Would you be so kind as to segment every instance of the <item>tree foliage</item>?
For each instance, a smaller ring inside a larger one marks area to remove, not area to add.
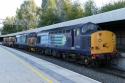
[[[125,1],[123,0],[121,0],[117,2],[107,4],[100,8],[97,8],[93,0],[88,0],[84,5],[84,7],[81,6],[77,1],[74,3],[71,2],[71,0],[43,0],[43,2],[40,8],[36,6],[34,0],[27,0],[22,4],[21,5],[19,9],[17,9],[16,14],[14,17],[8,17],[5,19],[2,33],[5,34],[21,31],[25,30],[49,25],[61,22],[75,19],[83,17],[88,16],[99,13],[101,13],[125,7]],[[47,2],[47,6],[46,4]]]
[[[71,1],[64,1],[63,10],[64,17],[63,15],[63,17],[64,21],[69,20],[71,18],[72,10],[72,5]]]
[[[15,23],[16,19],[15,21],[15,17],[6,17],[6,18],[3,24],[4,24],[2,34],[7,34],[11,33],[16,32],[16,28]]]
[[[40,17],[40,21],[39,25],[42,26],[49,25],[64,21],[71,20],[78,18],[83,17],[83,10],[80,4],[78,3],[71,4],[73,3],[69,0],[64,0],[63,3],[63,7],[61,4],[61,7],[59,7],[59,9],[57,8],[53,7],[51,9],[49,5],[53,5],[52,4],[48,4],[48,7],[46,7],[46,4],[44,8],[43,5],[44,5],[44,4],[40,7],[43,7],[43,8],[40,9],[42,9],[42,13]],[[61,13],[60,15],[60,10],[59,10],[60,8],[61,9]],[[57,7],[60,6],[57,3]]]
[[[47,10],[48,8],[55,9],[57,4],[56,3],[57,0],[42,0],[42,6],[41,4],[42,10]]]
[[[112,3],[107,4],[100,9],[100,13],[111,11],[116,9],[123,8],[125,7],[125,1],[124,0],[120,0],[120,1]]]
[[[57,16],[56,12],[54,12],[54,9],[49,8],[49,9],[43,12],[42,13],[40,17],[39,27],[44,26],[45,26],[49,25],[54,24],[59,22],[58,14]]]
[[[38,11],[39,9],[36,5],[34,1],[35,0],[27,0],[26,2],[25,0],[23,4],[21,4],[20,9],[17,9],[16,14],[16,16],[14,17],[7,17],[6,20],[5,19],[3,26],[4,24],[3,28],[3,32],[2,30],[3,34],[6,34],[16,32],[30,29],[35,28],[37,28],[39,19],[39,12]]]
[[[69,11],[71,11],[69,15],[68,13],[69,17],[68,15],[68,20],[71,20],[79,18],[84,17],[84,13],[82,8],[80,4],[76,2],[77,3],[75,3],[72,5],[72,9]]]
[[[38,24],[39,17],[38,12],[38,8],[35,3],[34,0],[26,0],[28,1],[24,1],[24,2],[20,7],[20,9],[17,9],[17,10],[16,14],[17,12],[16,17],[19,21],[21,25],[24,25],[22,26],[24,30],[27,30],[32,28],[36,28]]]
[[[93,0],[89,0],[85,3],[84,8],[85,12],[85,16],[89,16],[95,14],[97,14],[97,8]]]

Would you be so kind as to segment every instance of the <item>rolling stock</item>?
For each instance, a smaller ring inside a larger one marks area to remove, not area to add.
[[[81,24],[69,26],[55,28],[53,29],[41,30],[43,31],[29,33],[16,35],[14,38],[9,41],[7,41],[9,37],[4,38],[3,44],[6,45],[8,45],[8,43],[12,44],[12,46],[13,46],[35,52],[44,54],[49,55],[60,57],[66,59],[70,59],[86,64],[84,65],[89,65],[96,62],[101,63],[102,61],[106,62],[110,62],[114,57],[116,57],[117,52],[116,45],[116,36],[113,32],[105,30],[101,30],[101,28],[97,25],[93,23],[88,23],[84,24]],[[10,44],[9,46],[11,46]],[[12,43],[13,42],[15,43]]]

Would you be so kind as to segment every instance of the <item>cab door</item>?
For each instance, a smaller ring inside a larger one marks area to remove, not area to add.
[[[81,47],[80,43],[81,44],[82,43],[81,40],[80,32],[80,28],[76,28],[75,30],[74,28],[74,45],[75,49],[80,49]]]
[[[72,45],[70,46],[74,47],[74,42],[75,32],[72,28],[71,33],[72,41]]]

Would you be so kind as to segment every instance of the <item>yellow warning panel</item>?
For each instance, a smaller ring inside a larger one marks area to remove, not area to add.
[[[116,36],[113,32],[109,31],[100,31],[93,33],[91,36],[91,54],[100,54],[113,53],[115,50],[116,52]]]

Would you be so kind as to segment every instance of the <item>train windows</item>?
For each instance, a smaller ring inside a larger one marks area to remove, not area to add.
[[[84,34],[88,32],[91,33],[97,31],[98,27],[99,26],[94,25],[90,24],[92,25],[87,25],[82,28],[82,34]]]
[[[76,30],[75,28],[74,30],[74,36],[76,36],[77,35]]]
[[[60,33],[62,33],[62,31],[57,31]]]
[[[74,35],[76,36],[80,35],[80,29],[74,29]]]
[[[55,32],[50,32],[50,34],[53,34]]]
[[[77,36],[80,35],[80,29],[77,29]]]
[[[66,30],[66,33],[70,33],[70,30]]]
[[[64,33],[65,33],[65,30],[61,31]]]

